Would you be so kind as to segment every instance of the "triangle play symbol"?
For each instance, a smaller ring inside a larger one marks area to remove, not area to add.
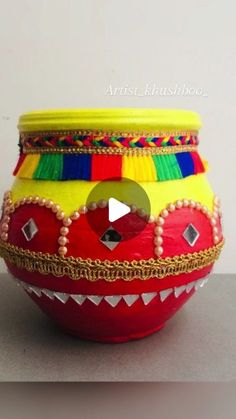
[[[109,221],[112,222],[113,222],[121,218],[131,212],[131,210],[129,206],[121,202],[114,198],[109,198],[108,204],[109,214]]]

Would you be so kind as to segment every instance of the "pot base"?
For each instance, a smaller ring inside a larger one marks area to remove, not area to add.
[[[137,333],[132,334],[128,336],[122,336],[106,337],[86,335],[82,334],[79,331],[78,333],[74,331],[64,327],[61,329],[67,334],[69,334],[80,339],[85,340],[103,343],[125,343],[134,340],[138,340],[144,338],[157,332],[164,328],[165,324],[164,322],[163,324],[159,325],[156,327],[143,332]]]

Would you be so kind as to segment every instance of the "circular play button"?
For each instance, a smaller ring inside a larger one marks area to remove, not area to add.
[[[125,204],[114,198],[109,198],[108,203],[108,218],[110,222],[113,222],[123,217],[131,212],[131,208],[129,205]]]
[[[111,178],[97,184],[90,193],[87,200],[87,206],[90,210],[86,214],[88,222],[92,230],[97,234],[100,241],[108,248],[112,250],[122,241],[131,239],[141,233],[149,221],[150,215],[150,201],[145,191],[138,183],[126,178]]]

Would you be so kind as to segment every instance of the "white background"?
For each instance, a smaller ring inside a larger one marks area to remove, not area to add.
[[[236,48],[235,9],[233,1],[201,0],[172,1],[104,0],[37,0],[1,1],[0,32],[0,136],[1,152],[0,175],[0,193],[9,188],[12,181],[10,174],[16,162],[18,137],[16,127],[18,116],[23,112],[35,109],[69,107],[126,107],[181,108],[195,110],[201,114],[204,126],[201,132],[200,152],[210,162],[211,170],[208,175],[215,192],[222,198],[226,241],[224,253],[215,268],[216,272],[235,272],[236,246],[235,188],[236,176],[236,150],[235,127],[236,114],[235,95],[236,91],[235,70]],[[142,93],[146,85],[172,88],[176,85],[202,89],[207,96],[162,96],[113,96],[104,94],[108,87],[137,87]]]

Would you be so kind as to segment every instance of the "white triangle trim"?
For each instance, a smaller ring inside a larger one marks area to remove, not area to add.
[[[70,295],[70,296],[77,304],[82,305],[86,299],[86,295],[85,295],[73,294],[75,295]]]
[[[24,283],[26,282],[22,282],[18,284],[20,285],[24,288],[23,289],[30,293],[32,292],[32,290],[30,284]]]
[[[112,296],[105,296],[104,298],[105,300],[110,306],[115,307],[116,307],[122,298],[122,296],[120,295],[116,295]]]
[[[58,300],[65,304],[68,300],[69,298],[69,294],[59,292],[55,292],[54,295]]]
[[[200,279],[196,281],[195,285],[195,289],[197,292],[198,289],[203,287],[205,281],[203,280],[205,279]]]
[[[142,293],[141,295],[144,305],[148,305],[157,295],[157,292],[152,292],[150,293]]]
[[[103,296],[93,295],[87,295],[87,297],[91,302],[97,306],[99,305],[103,298]]]
[[[39,288],[35,286],[30,285],[29,290],[30,288],[30,291],[37,295],[39,297],[43,296],[42,295],[42,290]]]
[[[131,294],[133,295],[124,295],[123,298],[126,303],[129,307],[133,305],[139,297],[139,295],[135,294]]]
[[[207,284],[207,283],[209,279],[209,275],[205,277],[204,281],[204,285]]]
[[[173,289],[171,288],[169,289],[165,289],[167,290],[160,291],[160,298],[161,302],[164,302],[173,291]]]
[[[175,287],[174,290],[175,297],[177,298],[186,290],[186,286],[184,284],[183,286]]]
[[[49,298],[52,300],[54,299],[54,291],[52,291],[47,289],[43,289],[41,290],[43,294],[44,294]]]
[[[186,293],[190,293],[190,291],[194,288],[195,284],[195,281],[191,282],[186,285]]]

